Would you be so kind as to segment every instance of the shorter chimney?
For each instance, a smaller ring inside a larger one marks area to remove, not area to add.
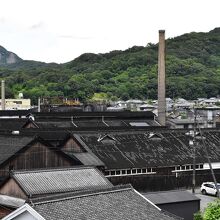
[[[1,82],[1,104],[2,110],[5,110],[5,82],[3,79]]]

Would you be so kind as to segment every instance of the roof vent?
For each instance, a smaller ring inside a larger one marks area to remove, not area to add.
[[[99,136],[97,141],[99,142],[111,140],[109,141],[116,141],[116,140],[113,136],[106,134],[105,135],[101,135]]]
[[[149,133],[144,134],[150,139],[155,140],[160,140],[164,137],[162,135],[158,133],[151,132]]]

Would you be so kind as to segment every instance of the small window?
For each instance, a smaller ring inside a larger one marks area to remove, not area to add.
[[[137,169],[137,173],[141,173],[141,169]]]
[[[189,170],[190,168],[190,166],[188,164],[186,167],[186,170]]]
[[[136,174],[136,171],[138,170],[134,169],[132,170],[132,174]]]
[[[180,166],[177,166],[176,169],[179,170],[180,170]]]
[[[203,169],[203,164],[200,164],[199,168],[200,166],[200,169]]]
[[[111,173],[109,171],[105,171],[105,175],[107,176]]]
[[[191,164],[190,169],[193,169],[193,165],[192,166]]]
[[[115,171],[111,171],[111,175],[115,175]]]
[[[196,165],[196,169],[199,169],[199,165]]]
[[[146,169],[142,169],[142,173],[146,173]]]
[[[116,172],[116,175],[120,175],[120,171],[118,169]]]
[[[181,170],[185,170],[185,166],[181,166]]]
[[[122,170],[122,174],[125,175],[126,174],[126,170]]]
[[[207,187],[212,188],[214,188],[214,186],[210,184],[207,184]]]
[[[148,168],[147,171],[149,173],[153,172],[152,171],[152,168]]]
[[[127,174],[131,174],[131,170],[127,170]]]

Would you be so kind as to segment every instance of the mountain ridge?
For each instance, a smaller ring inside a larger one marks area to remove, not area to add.
[[[8,86],[7,95],[12,97],[22,91],[25,97],[29,97],[36,101],[39,96],[48,96],[52,97],[59,96],[63,96],[71,98],[78,98],[81,100],[87,100],[93,98],[98,94],[107,99],[113,100],[134,98],[145,99],[153,99],[157,98],[157,72],[158,44],[149,43],[146,47],[140,46],[134,46],[123,51],[117,50],[102,54],[85,53],[71,61],[61,64],[52,63],[48,64],[42,62],[21,60],[17,63],[6,65],[0,65],[0,79],[4,78]],[[194,99],[198,97],[212,97],[220,94],[220,28],[216,28],[208,32],[193,32],[184,34],[174,38],[170,38],[166,40],[166,89],[167,97],[175,98],[180,97],[188,99]]]

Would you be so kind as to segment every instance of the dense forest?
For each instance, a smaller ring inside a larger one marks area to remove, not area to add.
[[[88,53],[82,55],[70,62],[62,64],[51,63],[49,64],[33,61],[26,61],[20,60],[13,64],[0,64],[0,79],[5,79],[7,87],[6,92],[6,97],[15,97],[19,92],[23,92],[25,98],[31,98],[35,103],[38,97],[48,97],[63,96],[71,98],[78,98],[82,101],[99,97],[110,100],[115,100],[120,99],[124,100],[131,99],[157,99],[157,71],[158,45],[149,43],[145,47],[135,46],[124,51],[114,51],[104,54],[94,54]],[[182,97],[188,99],[194,99],[200,97],[212,97],[220,94],[220,28],[217,28],[207,33],[196,33],[194,32],[170,39],[166,39],[166,96],[172,98]]]

